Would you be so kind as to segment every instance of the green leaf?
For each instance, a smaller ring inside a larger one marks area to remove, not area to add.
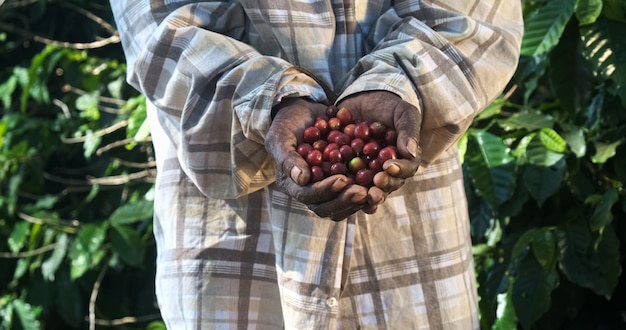
[[[125,80],[123,76],[115,80],[113,80],[107,84],[107,89],[111,95],[115,98],[121,99],[122,97],[122,87],[124,84]]]
[[[97,90],[93,92],[84,94],[80,96],[76,99],[75,105],[78,110],[82,110],[81,117],[87,119],[95,121],[99,119],[100,115],[98,107],[99,105],[99,100],[100,94]]]
[[[81,95],[76,99],[75,104],[76,108],[79,110],[86,110],[89,108],[94,106],[98,106],[99,103],[98,98],[98,94],[99,93],[96,92],[92,93],[88,93]]]
[[[620,249],[620,243],[612,226],[605,226],[600,233],[600,237],[594,242],[593,251],[594,259],[596,270],[599,274],[601,278],[594,282],[593,291],[600,295],[604,295],[605,298],[610,299],[619,282],[619,278],[622,273]]]
[[[121,225],[113,225],[113,229],[110,239],[113,250],[118,253],[121,259],[128,264],[132,266],[140,266],[143,264],[145,251],[146,247],[145,243],[141,238],[137,231],[127,226]]]
[[[589,103],[590,98],[594,89],[595,78],[590,66],[585,58],[582,54],[582,43],[579,28],[573,20],[566,27],[560,41],[549,55],[549,74],[550,82],[555,93],[564,109],[569,113],[577,113],[586,108]]]
[[[626,183],[626,152],[619,151],[616,155],[617,156],[612,159],[613,169],[614,173],[615,171],[616,178],[619,182]]]
[[[595,207],[594,211],[590,219],[590,225],[592,230],[596,231],[610,224],[613,219],[613,215],[611,211],[614,204],[617,203],[619,196],[616,188],[611,188],[604,193],[599,201]]]
[[[513,217],[519,214],[523,209],[525,205],[529,198],[529,194],[527,188],[522,182],[522,177],[521,174],[518,178],[515,191],[510,199],[501,205],[500,209],[498,213],[501,218]]]
[[[70,248],[69,255],[71,262],[71,279],[75,279],[80,277],[89,269],[93,266],[93,262],[99,254],[98,251],[104,241],[107,229],[107,221],[99,224],[92,223],[84,225],[79,231]]]
[[[602,14],[612,20],[623,22],[626,22],[626,17],[625,12],[626,7],[623,0],[603,0],[603,7]]]
[[[547,127],[552,127],[554,123],[554,119],[550,115],[543,114],[537,111],[522,111],[514,114],[510,117],[505,120],[499,122],[500,126],[507,130],[525,129],[529,131],[533,131],[541,129]]]
[[[511,258],[514,259],[518,258],[521,256],[526,256],[525,252],[530,251],[530,243],[532,242],[534,234],[540,229],[531,229],[526,231],[518,238],[511,251]]]
[[[606,101],[605,101],[607,93],[605,88],[601,87],[596,95],[592,98],[591,102],[584,113],[585,121],[585,128],[593,132],[598,130],[601,121],[602,115],[601,117],[602,110],[605,106]]]
[[[10,250],[14,253],[18,253],[22,249],[25,244],[29,234],[30,234],[30,223],[25,221],[20,221],[15,224],[12,232],[7,241]]]
[[[56,203],[58,201],[59,197],[55,195],[47,195],[39,198],[34,206],[34,208],[38,210],[41,209],[49,209],[53,207]]]
[[[517,68],[513,79],[522,87],[524,97],[523,102],[524,105],[529,105],[530,97],[536,92],[539,85],[539,81],[544,79],[543,77],[548,67],[548,61],[545,60],[546,54],[532,57],[524,56],[520,56]]]
[[[31,251],[35,249],[38,245],[40,239],[43,234],[42,229],[42,224],[38,223],[36,223],[31,226],[31,232],[29,238],[29,242],[28,249]]]
[[[41,267],[42,275],[44,279],[51,282],[55,280],[55,274],[57,270],[61,264],[67,252],[68,245],[69,241],[67,234],[62,233],[57,236],[56,246],[51,256],[43,263]]]
[[[535,258],[526,256],[517,263],[517,272],[513,286],[513,302],[519,321],[525,329],[530,329],[532,324],[536,322],[543,314],[549,310],[551,303],[551,292],[558,286],[559,280],[558,274],[554,269],[547,271],[541,266]]]
[[[573,125],[564,125],[565,132],[563,133],[563,137],[567,143],[571,151],[579,158],[585,156],[587,148],[583,127],[577,127]]]
[[[517,241],[514,246],[511,255],[513,259],[520,257],[524,251],[531,249],[536,259],[542,266],[547,271],[554,269],[556,262],[556,253],[557,249],[556,240],[552,231],[547,228],[534,228],[524,232]]]
[[[0,329],[12,329],[13,319],[13,305],[10,299],[12,299],[10,295],[5,295],[0,297]]]
[[[477,152],[488,168],[493,168],[511,163],[514,159],[510,154],[510,150],[502,141],[499,137],[491,133],[484,131],[478,131],[472,130],[470,135],[469,144],[473,144],[473,151]]]
[[[603,0],[577,0],[575,6],[575,14],[578,20],[580,25],[585,25],[592,24],[595,22],[602,12],[603,6]]]
[[[539,138],[542,143],[550,150],[559,153],[565,152],[567,144],[563,138],[555,131],[551,128],[542,128],[539,133]]]
[[[153,208],[154,206],[152,201],[142,200],[132,204],[125,204],[121,206],[112,213],[109,220],[113,224],[127,224],[152,218],[153,214]]]
[[[91,187],[89,194],[85,197],[85,199],[88,203],[89,202],[93,201],[96,196],[98,196],[98,194],[100,190],[100,185],[98,184],[93,184]]]
[[[43,238],[37,240],[33,242],[32,248],[33,250],[39,247],[48,246],[52,244],[57,232],[49,228],[45,228],[42,224],[38,236]],[[43,262],[45,254],[40,253],[35,256],[29,268],[30,275],[40,269]],[[41,240],[41,243],[38,242]]]
[[[597,141],[593,141],[596,151],[592,158],[593,163],[603,164],[609,159],[615,156],[617,147],[623,142],[620,140],[610,143],[605,143]]]
[[[20,299],[13,300],[14,309],[20,321],[21,327],[24,330],[38,330],[42,327],[38,319],[38,315],[41,309],[35,309],[29,304]]]
[[[494,207],[498,206],[509,198],[512,194],[515,188],[515,164],[511,161],[514,159],[510,154],[510,149],[504,144],[500,138],[490,133],[482,131],[472,131],[468,139],[468,145],[466,157],[466,161],[468,172],[473,183],[479,193]]]
[[[547,148],[545,144],[542,141],[541,137],[535,136],[528,145],[526,149],[526,158],[529,164],[539,166],[548,167],[552,166],[564,158],[564,154],[555,152]]]
[[[168,330],[163,322],[164,321],[152,321],[147,325],[146,330]]]
[[[549,52],[558,42],[564,29],[574,12],[574,8],[576,0],[551,0],[530,15],[525,20],[525,29],[522,41],[521,52],[522,55],[533,56]]]
[[[48,45],[39,53],[32,58],[31,64],[27,71],[28,77],[21,85],[22,89],[21,102],[20,106],[22,113],[26,111],[28,103],[27,102],[30,97],[39,103],[49,103],[48,78],[51,72],[58,62],[65,54],[67,50],[58,48],[54,46]]]
[[[8,111],[11,107],[12,102],[12,95],[16,88],[18,80],[16,76],[12,75],[4,83],[0,84],[0,99],[2,100],[4,108]]]
[[[144,141],[146,141],[146,138],[151,135],[149,134],[151,133],[149,124],[149,120],[145,119],[147,120],[144,120],[134,136],[133,135],[133,140],[137,142]]]
[[[484,109],[476,116],[475,120],[478,121],[491,118],[501,113],[502,112],[502,108],[506,103],[507,102],[504,98],[503,96],[499,96],[498,98],[493,101]]]
[[[512,279],[509,275],[509,262],[503,258],[495,258],[488,261],[490,262],[488,270],[483,274],[479,274],[480,278],[478,290],[480,295],[479,304],[481,312],[481,321],[482,328],[487,329],[491,327],[495,322],[497,307],[497,299],[499,294],[507,291],[511,284]]]
[[[554,195],[558,190],[565,177],[566,169],[566,161],[563,159],[551,166],[540,166],[529,164],[526,165],[522,173],[523,182],[530,195],[541,205],[550,197]]]
[[[27,257],[28,258],[22,258],[18,259],[11,284],[8,286],[13,286],[17,285],[17,281],[25,275],[28,270],[29,267],[31,262],[31,258]]]
[[[532,250],[534,255],[536,259],[544,268],[547,271],[554,269],[557,259],[557,241],[555,236],[552,230],[544,228],[538,232],[531,243]]]
[[[9,214],[13,215],[14,214],[17,203],[18,191],[23,179],[23,173],[16,173],[9,178],[8,193],[8,204],[7,209]],[[26,143],[20,143],[17,147],[20,145],[27,147]],[[26,142],[25,140],[21,142]]]
[[[147,114],[146,109],[145,98],[141,96],[131,99],[127,105],[121,110],[125,112],[130,112],[130,117],[128,118],[127,135],[128,138],[133,138],[147,119]]]
[[[80,251],[82,252],[74,253],[75,257],[71,259],[71,278],[74,280],[81,277],[88,270],[90,266],[90,254],[84,251]]]
[[[0,121],[0,150],[2,150],[4,145],[5,138],[5,134],[9,126],[9,124],[8,123],[4,121]],[[2,181],[1,177],[0,175],[0,181]]]
[[[513,281],[511,281],[506,293],[498,294],[497,298],[498,304],[496,315],[497,319],[492,328],[492,330],[509,330],[517,328],[517,322],[518,322],[513,301]]]
[[[465,156],[467,149],[468,136],[465,132],[458,141],[457,144],[458,151],[461,164],[463,164],[465,160]],[[1,148],[1,143],[0,146]]]
[[[485,199],[481,198],[476,198],[471,201],[471,205],[469,207],[469,212],[471,221],[470,223],[471,237],[475,240],[479,241],[482,240],[490,227],[493,221],[492,222],[493,217],[492,216],[493,208]]]
[[[85,158],[89,159],[97,150],[101,142],[101,138],[100,136],[95,134],[91,131],[87,131],[86,138],[83,144],[84,154]]]
[[[536,133],[531,133],[521,138],[512,153],[516,158],[522,159],[524,158],[531,141],[533,140],[536,135]]]
[[[575,171],[577,172],[569,173],[568,176],[567,183],[568,187],[575,197],[576,196],[579,200],[584,200],[594,193],[595,189],[595,184],[590,177],[585,175],[579,171]]]
[[[580,28],[584,46],[583,54],[592,67],[593,71],[600,77],[606,80],[613,80],[615,88],[613,93],[620,96],[623,105],[626,105],[626,66],[622,64],[626,62],[626,38],[623,37],[623,32],[626,28],[626,24],[610,20],[600,17],[595,24]]]
[[[23,67],[14,67],[13,70],[13,74],[17,79],[18,84],[22,87],[26,86],[29,82],[29,80],[28,69]]]
[[[69,324],[73,329],[79,329],[83,321],[83,317],[87,314],[83,312],[84,299],[81,295],[80,288],[76,283],[70,280],[67,270],[63,271],[63,268],[59,273],[57,278],[54,283],[55,289],[54,307],[63,320]]]
[[[589,227],[579,221],[578,223],[565,224],[558,228],[558,234],[560,254],[560,267],[566,277],[572,282],[582,287],[588,288],[599,295],[610,297],[618,283],[618,279],[621,272],[620,263],[619,242],[611,225],[603,228],[601,239],[595,247],[592,243],[592,239]]]

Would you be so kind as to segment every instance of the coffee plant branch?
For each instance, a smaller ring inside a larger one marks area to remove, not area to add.
[[[109,37],[99,40],[91,42],[83,43],[77,43],[61,41],[50,39],[28,31],[0,22],[0,30],[17,34],[37,42],[49,45],[57,46],[63,48],[68,48],[80,50],[93,49],[100,48],[110,44],[120,43],[119,35],[113,35]]]
[[[0,258],[7,259],[16,259],[32,257],[37,255],[42,254],[55,249],[57,245],[57,243],[53,243],[53,244],[48,245],[29,251],[22,252],[18,253],[2,252],[0,252]]]

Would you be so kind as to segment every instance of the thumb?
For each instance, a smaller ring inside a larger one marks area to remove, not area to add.
[[[401,102],[399,110],[394,117],[394,123],[398,135],[397,139],[396,146],[401,156],[406,159],[420,161],[421,150],[419,146],[420,144],[420,136],[422,120],[421,112],[414,106],[406,102]]]
[[[268,152],[273,158],[276,164],[276,174],[277,178],[289,178],[299,185],[306,185],[310,179],[310,170],[306,162],[295,149],[296,142],[286,137],[291,136],[281,131],[281,127],[279,124],[277,127],[271,128],[266,137],[265,147]]]
[[[291,151],[286,154],[287,155],[282,162],[278,167],[282,173],[277,173],[277,175],[281,175],[285,177],[289,177],[293,181],[299,185],[303,186],[309,183],[310,179],[310,169],[308,165],[304,159],[295,151]]]

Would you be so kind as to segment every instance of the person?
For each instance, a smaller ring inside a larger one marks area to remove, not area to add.
[[[475,115],[503,91],[516,68],[523,29],[521,5],[518,1],[487,0],[275,1],[176,1],[118,0],[110,1],[128,65],[128,82],[146,96],[158,170],[155,199],[154,231],[157,247],[156,295],[163,319],[169,329],[384,329],[479,329],[479,320],[467,205],[456,141],[466,131]],[[398,131],[397,148],[401,158],[387,161],[370,189],[351,183],[341,174],[310,184],[308,164],[294,151],[302,130],[331,105],[351,109],[355,118],[381,121]]]

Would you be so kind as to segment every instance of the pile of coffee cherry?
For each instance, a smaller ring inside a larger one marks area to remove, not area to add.
[[[355,120],[350,110],[344,107],[338,108],[332,105],[327,107],[325,116],[318,116],[312,126],[305,127],[302,138],[304,142],[297,146],[297,151],[307,162],[311,170],[310,182],[317,182],[332,175],[341,174],[346,175],[348,179],[359,185],[366,187],[373,187],[373,179],[376,173],[380,172],[386,160],[399,158],[396,146],[397,132],[378,121],[366,120]]]

